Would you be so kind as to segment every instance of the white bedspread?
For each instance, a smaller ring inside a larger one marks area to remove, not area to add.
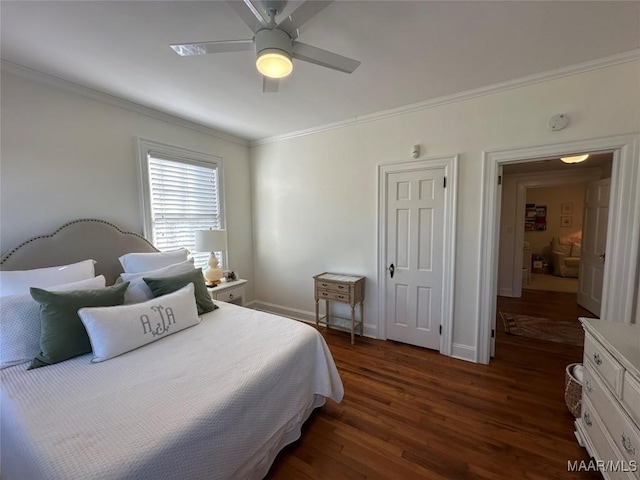
[[[266,449],[280,448],[276,437],[299,420],[303,421],[322,396],[341,402],[343,387],[331,355],[322,337],[310,326],[291,320],[217,301],[220,309],[203,316],[202,323],[106,362],[91,364],[89,354],[55,365],[29,371],[26,364],[2,370],[2,424],[2,479],[67,479],[227,479],[247,476],[247,467],[256,462]]]

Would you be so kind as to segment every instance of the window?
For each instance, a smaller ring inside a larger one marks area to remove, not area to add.
[[[195,251],[195,234],[197,230],[225,228],[222,195],[222,162],[220,158],[187,150],[138,139],[140,167],[141,191],[145,229],[145,236],[161,251],[173,250],[182,247],[186,248],[192,253],[197,267],[206,266],[209,253]],[[226,255],[216,252],[221,265],[226,265]]]

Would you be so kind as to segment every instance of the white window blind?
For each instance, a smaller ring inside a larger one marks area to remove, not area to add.
[[[147,153],[148,199],[147,213],[152,241],[157,248],[163,251],[171,250],[183,247],[188,249],[194,257],[197,268],[206,265],[209,253],[195,251],[195,231],[213,228],[223,228],[222,220],[219,171],[217,163],[171,157],[163,153],[150,150]],[[217,251],[218,260],[223,264],[223,256]]]

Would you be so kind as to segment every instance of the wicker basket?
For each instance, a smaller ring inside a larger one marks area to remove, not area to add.
[[[573,368],[582,364],[574,363],[567,366],[565,372],[565,402],[570,412],[578,419],[581,415],[582,385],[573,375]]]

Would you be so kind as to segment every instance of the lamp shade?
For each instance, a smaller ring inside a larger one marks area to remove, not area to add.
[[[196,231],[196,235],[195,250],[202,252],[210,252],[227,250],[227,234],[226,230],[212,230],[206,230]]]

